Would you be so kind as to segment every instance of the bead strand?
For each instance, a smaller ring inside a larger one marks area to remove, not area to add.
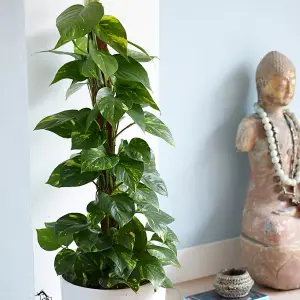
[[[265,133],[267,138],[272,164],[277,176],[279,176],[282,183],[286,185],[292,186],[296,186],[297,183],[300,183],[300,159],[298,158],[297,162],[296,177],[291,179],[288,175],[286,175],[282,167],[282,162],[280,158],[278,141],[276,141],[275,134],[275,129],[272,124],[267,114],[262,107],[261,108],[257,102],[254,106],[255,111],[261,119],[264,126]],[[297,131],[300,131],[300,124],[295,115],[286,109],[286,114],[292,119],[296,127]]]

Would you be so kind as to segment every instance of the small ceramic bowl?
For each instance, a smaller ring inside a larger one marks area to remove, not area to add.
[[[223,297],[228,298],[239,298],[247,296],[254,284],[254,282],[247,271],[243,269],[225,269],[218,273],[215,281],[214,286],[218,294]]]

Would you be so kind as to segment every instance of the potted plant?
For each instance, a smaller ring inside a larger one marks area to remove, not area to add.
[[[54,266],[57,274],[61,275],[63,300],[124,299],[164,299],[165,289],[172,286],[164,271],[164,266],[171,264],[179,268],[175,244],[177,237],[168,226],[175,219],[159,209],[157,193],[167,197],[167,188],[156,168],[154,155],[146,141],[138,137],[130,140],[120,140],[122,133],[131,126],[136,125],[146,132],[159,137],[173,145],[172,135],[164,123],[152,113],[148,109],[160,110],[151,96],[148,75],[141,63],[153,60],[144,49],[128,40],[125,29],[116,17],[104,15],[104,7],[97,1],[88,1],[83,5],[73,5],[59,15],[56,22],[60,37],[54,49],[48,52],[72,56],[73,60],[63,65],[56,74],[52,84],[64,79],[71,79],[72,83],[67,92],[67,98],[84,85],[88,86],[92,106],[77,110],[63,111],[45,118],[38,123],[35,130],[48,130],[63,138],[71,139],[73,154],[54,169],[46,183],[56,188],[67,187],[76,187],[88,184],[95,184],[95,199],[87,204],[87,214],[72,212],[51,223],[45,223],[45,228],[36,230],[40,247],[47,251],[59,250],[55,258]],[[63,52],[56,49],[70,42],[74,45],[74,52]],[[132,119],[131,123],[125,127],[122,120],[123,117]]]

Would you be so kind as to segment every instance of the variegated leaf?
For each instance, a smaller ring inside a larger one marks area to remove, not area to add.
[[[113,16],[106,15],[104,16],[103,16],[100,22],[96,27],[94,31],[99,38],[110,46],[119,53],[124,56],[127,56],[127,39],[126,32],[124,28],[118,19]]]
[[[129,157],[125,155],[120,155],[120,160],[118,164],[117,164],[115,168],[116,176],[118,181],[123,182],[132,189],[135,190],[140,180],[143,173],[144,167],[144,166],[143,162],[138,161],[134,160]]]
[[[101,99],[97,104],[98,108],[100,112],[107,121],[114,127],[124,114],[127,109],[127,108],[123,103],[123,102],[118,99],[111,96],[109,96]]]
[[[120,81],[131,82],[139,82],[143,84],[145,88],[149,89],[150,91],[150,84],[148,75],[146,71],[143,66],[132,58],[130,57],[127,59],[120,55],[113,56],[117,59],[118,63],[118,69],[116,73],[115,74],[116,78]]]
[[[86,78],[81,72],[84,61],[82,60],[74,60],[76,61],[72,61],[65,64],[58,70],[52,82],[51,81],[51,85],[58,82],[59,81],[65,79],[71,79],[78,82],[86,80]]]
[[[68,8],[64,11],[57,17],[56,24],[60,34],[60,38],[55,48],[59,48],[64,44],[72,40],[80,38],[91,32],[94,27],[98,24],[104,13],[103,5],[97,2],[93,2],[85,6],[81,5],[74,5]]]
[[[166,125],[158,118],[153,114],[149,112],[145,112],[146,132],[159,137],[163,139],[170,144],[174,146],[174,143],[172,135],[170,131]]]
[[[72,187],[81,186],[91,182],[98,177],[98,172],[91,172],[81,173],[81,167],[80,156],[77,156],[72,159],[66,161],[56,167],[48,179],[47,183],[55,187]]]
[[[96,49],[96,48],[91,40],[89,43],[89,51],[92,58],[95,63],[98,67],[104,74],[106,78],[110,77],[112,75],[117,71],[118,67],[118,63],[114,56],[113,56],[106,52],[105,51]]]
[[[117,156],[111,156],[107,155],[104,151],[101,150],[96,148],[91,148],[93,149],[83,150],[81,154],[82,166],[82,172],[89,172],[105,170],[113,168],[119,161],[119,157]]]

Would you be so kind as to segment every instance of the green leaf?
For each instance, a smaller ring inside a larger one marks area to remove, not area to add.
[[[88,39],[84,36],[84,37],[79,38],[74,41],[73,40],[74,46],[74,53],[81,55],[86,55],[88,51],[87,50]]]
[[[128,41],[128,45],[129,44],[133,46],[139,50],[143,52],[142,53],[146,54],[144,55],[151,59],[152,57],[147,53],[145,49],[138,45],[130,41]]]
[[[123,57],[120,55],[116,55],[114,56],[118,62],[118,69],[115,75],[118,80],[128,82],[139,82],[143,84],[147,89],[151,89],[149,80],[148,75],[146,71],[142,65],[131,57],[128,57],[128,60]]]
[[[38,242],[41,248],[47,251],[53,251],[58,249],[62,246],[58,243],[57,237],[53,228],[45,228],[41,229],[37,229],[37,236]]]
[[[133,83],[122,84],[118,86],[117,87],[117,96],[123,97],[121,95],[125,95],[133,101],[133,103],[139,104],[143,106],[149,106],[153,108],[154,109],[159,111],[159,109],[148,90],[140,83],[138,82],[131,82]]]
[[[140,285],[142,282],[141,275],[139,269],[139,265],[137,264],[136,268],[133,270],[129,278],[127,279],[126,284],[136,293],[137,293],[140,287]]]
[[[174,146],[174,143],[172,135],[170,131],[166,125],[158,118],[153,114],[149,112],[145,112],[146,131],[151,134],[159,137],[163,139],[170,144]]]
[[[73,267],[74,264],[76,259],[76,254],[73,250],[69,249],[63,249],[56,255],[54,264],[57,275],[60,275],[68,273]]]
[[[172,241],[179,242],[179,240],[177,236],[173,231],[171,228],[167,227],[167,239],[168,241]]]
[[[81,72],[84,61],[80,60],[74,60],[76,61],[72,61],[65,64],[58,70],[52,82],[51,81],[51,85],[58,82],[59,81],[65,79],[71,79],[75,81],[82,81],[86,80],[86,77],[82,75],[82,73]]]
[[[136,191],[131,193],[130,196],[133,200],[139,204],[149,204],[153,206],[158,210],[159,209],[159,205],[158,198],[156,194],[156,193],[146,186],[140,183],[137,188]]]
[[[78,111],[76,110],[67,110],[44,118],[38,123],[34,130],[40,130],[42,129],[47,130],[53,132],[62,137],[66,138],[70,138],[73,129],[75,124],[74,120]]]
[[[142,140],[144,139],[137,138],[133,138],[130,142],[128,146],[124,148],[125,151],[127,155],[133,159],[147,163],[150,162],[151,156],[150,148],[146,141]]]
[[[147,217],[148,223],[148,224],[153,231],[161,238],[163,242],[165,242],[167,237],[168,231],[167,226],[165,220],[163,220],[162,215],[158,212],[153,211],[149,210],[151,211],[144,211],[145,216]]]
[[[165,243],[171,251],[173,251],[176,256],[177,256],[177,249],[175,244],[173,244],[175,243],[167,240]]]
[[[55,187],[72,187],[81,186],[91,182],[98,177],[98,172],[88,172],[82,173],[81,170],[80,156],[77,156],[72,159],[66,161],[56,167],[48,179],[47,183]]]
[[[115,50],[119,53],[124,56],[127,56],[127,39],[126,32],[124,28],[118,19],[112,16],[104,15],[99,24],[96,26],[95,31],[96,35],[103,41],[109,45]]]
[[[68,89],[66,93],[66,99],[67,99],[82,88],[82,87],[86,85],[85,81],[84,83],[80,82],[73,81]]]
[[[95,106],[90,112],[88,116],[87,115],[86,126],[85,132],[87,132],[92,124],[93,124],[99,114],[99,111],[97,106]]]
[[[160,176],[159,172],[155,170],[150,172],[146,170],[145,170],[142,176],[141,181],[147,186],[154,191],[164,196],[168,196],[168,193],[167,188],[164,181]]]
[[[119,157],[114,155],[108,155],[103,151],[99,149],[95,148],[94,148],[87,150],[83,150],[81,155],[82,159],[82,172],[89,172],[105,170],[113,168],[119,161]]]
[[[91,222],[94,227],[98,225],[104,218],[105,216],[104,212],[96,211],[90,213],[89,212],[87,216],[88,222]]]
[[[143,208],[142,213],[143,213],[147,216],[153,220],[156,220],[157,222],[161,222],[165,224],[169,224],[173,222],[174,222],[175,219],[173,217],[161,210],[157,210],[157,209],[150,205],[145,205]]]
[[[139,62],[147,62],[151,61],[156,57],[152,56],[149,56],[142,52],[136,51],[129,49],[127,51],[127,55]]]
[[[112,75],[117,71],[118,67],[118,62],[115,58],[115,57],[109,54],[109,53],[102,50],[96,49],[92,40],[89,43],[89,51],[92,58],[95,63],[98,67],[104,74],[106,78],[110,77]]]
[[[146,128],[144,112],[141,106],[134,103],[131,109],[127,111],[127,113],[138,126],[144,131],[146,130]]]
[[[60,244],[67,247],[73,242],[73,234],[59,234],[58,236],[58,240],[59,244]]]
[[[159,260],[164,266],[168,265],[172,265],[176,267],[176,268],[180,268],[180,264],[174,252],[171,250],[162,246],[152,245],[151,244],[147,246],[147,250],[149,253],[151,255],[159,259]]]
[[[149,227],[157,234],[160,239],[164,242],[168,239],[170,240],[170,236],[168,236],[172,233],[174,234],[170,228],[166,225],[172,223],[174,220],[174,218],[164,212],[160,210],[158,211],[152,206],[145,206],[142,212],[146,217],[147,218]]]
[[[129,157],[125,155],[120,155],[120,160],[118,164],[117,164],[115,168],[116,176],[118,181],[123,182],[132,189],[135,190],[142,176],[144,168],[144,164],[141,162],[134,160]]]
[[[77,131],[77,130],[72,132],[72,150],[77,149],[88,149],[101,146],[104,142],[105,141],[102,133],[100,130],[96,131],[92,131],[92,130],[85,132]]]
[[[61,234],[65,234],[74,233],[81,231],[87,228],[90,225],[87,223],[87,219],[85,215],[78,213],[69,213],[58,219],[55,225],[55,231],[57,235]]]
[[[162,265],[160,261],[156,258],[147,253],[143,253],[139,256],[140,266],[139,264],[140,270],[140,272],[144,278],[150,281],[156,291],[164,282],[166,277],[166,276]]]
[[[115,236],[115,240],[116,244],[117,244],[129,249],[129,250],[133,250],[135,242],[135,235],[134,233],[127,230],[125,230],[129,228],[127,227],[126,227],[128,223],[124,226],[127,228],[124,230],[120,229]],[[131,220],[130,222],[132,222]]]
[[[102,262],[102,257],[101,253],[97,252],[87,252],[85,253],[81,252],[77,257],[76,261],[75,262],[74,269],[76,270],[76,274],[78,277],[83,276],[83,277],[89,275],[89,281],[96,277],[95,276],[99,275],[100,266]],[[98,284],[97,280],[94,280],[94,284]]]
[[[56,24],[60,34],[60,39],[55,47],[58,48],[64,44],[70,41],[84,36],[93,30],[103,16],[104,12],[103,5],[97,2],[93,2],[88,4],[87,6],[78,5],[74,5],[68,8],[57,17]]]
[[[105,141],[104,132],[100,131],[99,127],[97,123],[93,123],[93,126],[90,125],[88,130],[86,130],[87,121],[91,113],[91,109],[85,108],[80,110],[76,116],[76,125],[72,133],[72,149],[86,149],[95,148],[101,146]]]
[[[167,225],[167,229],[166,240],[168,242],[179,242],[179,240],[175,233],[174,233],[172,229],[170,229]],[[155,234],[154,234],[151,239],[154,240],[158,241],[162,241],[163,242],[160,237]]]
[[[98,103],[102,98],[104,98],[110,96],[114,97],[113,96],[112,91],[111,89],[107,87],[104,87],[100,89],[97,93],[96,99]]]
[[[100,112],[107,121],[113,126],[115,126],[119,121],[124,114],[127,107],[118,99],[111,96],[110,96],[100,99],[100,100],[97,104]]]
[[[83,230],[74,234],[74,240],[77,246],[86,252],[92,251],[92,250],[96,243],[98,239],[98,233],[95,232],[89,229],[84,229],[86,230]]]
[[[135,207],[134,202],[128,195],[124,194],[117,194],[119,195],[114,195],[110,197],[110,201],[109,203],[111,216],[119,223],[121,227],[128,223],[133,217],[135,213]]]
[[[134,249],[136,253],[139,253],[143,251],[146,247],[147,241],[147,237],[145,229],[141,222],[135,217],[133,217],[132,220],[123,227],[119,229],[118,233],[120,236],[129,235],[133,235],[134,237]]]
[[[170,280],[167,276],[161,286],[162,287],[167,289],[168,288],[173,288],[173,284],[171,280]]]
[[[104,251],[111,248],[113,244],[113,241],[111,236],[101,236],[99,235],[97,240],[95,244],[95,249],[99,252]]]
[[[106,250],[102,252],[103,256],[104,256],[110,259],[115,265],[119,274],[122,273],[128,267],[133,270],[136,264],[136,263],[132,258],[132,252],[128,249],[124,247],[116,245],[113,248]]]
[[[99,193],[97,198],[95,201],[91,201],[88,205],[87,207],[87,211],[90,213],[95,213],[104,214],[102,213],[109,214],[110,212],[110,196],[102,192],[103,193]]]
[[[82,75],[88,78],[92,77],[97,78],[98,76],[98,68],[94,61],[93,60],[91,56],[92,55],[89,55],[82,65],[82,67],[81,71]]]
[[[76,59],[76,60],[80,60],[82,59],[81,55],[80,55],[77,53],[68,52],[62,51],[51,50],[47,50],[45,51],[41,51],[37,53],[51,53],[59,55],[67,55],[72,57]]]

